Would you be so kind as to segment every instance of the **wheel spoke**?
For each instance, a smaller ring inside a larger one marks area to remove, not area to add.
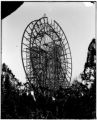
[[[21,43],[24,45],[29,48],[29,46],[24,43]]]
[[[24,36],[25,39],[30,42],[30,38],[27,38]]]

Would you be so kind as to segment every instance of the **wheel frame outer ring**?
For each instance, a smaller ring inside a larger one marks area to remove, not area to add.
[[[26,79],[28,79],[30,83],[30,81],[27,73],[24,65],[23,54],[22,49],[23,51],[23,41],[25,33],[27,29],[30,25],[31,24],[33,24],[33,29],[32,27],[31,33],[31,35],[35,26],[38,21],[44,18],[48,18],[47,17],[43,17],[37,20],[35,20],[29,23],[25,29],[23,33],[21,44],[21,57],[24,70],[25,71]],[[65,39],[67,42],[69,48],[71,61],[71,73],[70,79],[69,83],[71,81],[72,73],[72,59],[70,47],[66,36],[63,30],[59,24],[54,20],[55,23],[59,26],[63,33],[65,37]],[[56,35],[59,37],[56,32],[52,27],[50,24],[48,25],[54,30]],[[34,24],[32,23],[35,22]]]

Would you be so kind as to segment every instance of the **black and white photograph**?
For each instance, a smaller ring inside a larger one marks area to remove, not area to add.
[[[75,1],[36,1],[1,1],[1,119],[96,119],[96,34],[95,30],[96,20],[96,1],[90,1],[86,2],[82,1],[81,2]]]

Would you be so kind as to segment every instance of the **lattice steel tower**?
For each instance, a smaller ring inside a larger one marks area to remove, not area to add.
[[[71,53],[70,49],[69,44],[66,37],[64,32],[57,22],[55,20],[52,22],[51,23],[48,19],[48,17],[43,17],[39,19],[31,22],[26,28],[24,31],[21,44],[21,53],[24,70],[27,78],[34,86],[39,87],[37,86],[46,87],[50,89],[57,90],[58,90],[60,86],[64,88],[68,85],[71,79],[72,73],[72,60]]]

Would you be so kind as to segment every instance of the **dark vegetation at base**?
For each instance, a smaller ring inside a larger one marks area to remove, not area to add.
[[[68,119],[72,118],[73,119],[91,119],[96,118],[96,65],[94,61],[95,60],[90,61],[91,57],[93,58],[95,56],[91,56],[94,54],[90,54],[91,49],[89,47],[90,51],[88,49],[88,56],[89,58],[86,63],[85,66],[83,73],[81,75],[83,81],[87,81],[90,82],[92,81],[91,87],[89,88],[88,89],[87,84],[84,85],[76,80],[74,82],[71,86],[65,89],[61,88],[57,91],[52,93],[54,94],[52,95],[51,96],[51,91],[47,92],[47,89],[45,88],[35,88],[33,85],[31,90],[30,88],[30,92],[29,89],[27,91],[27,86],[26,82],[23,86],[25,86],[25,89],[21,90],[20,88],[22,85],[15,77],[12,72],[7,66],[8,65],[4,64],[2,66],[1,85],[1,118],[4,119],[50,119],[66,119],[64,118]],[[31,95],[31,91],[34,91],[34,94],[35,98]],[[93,76],[93,81],[91,80],[91,76]],[[87,69],[91,70],[90,71],[90,72],[87,72]],[[93,71],[93,73],[91,73],[91,71],[92,69]],[[27,93],[29,91],[29,92],[28,96]],[[52,97],[53,95],[53,99]]]

